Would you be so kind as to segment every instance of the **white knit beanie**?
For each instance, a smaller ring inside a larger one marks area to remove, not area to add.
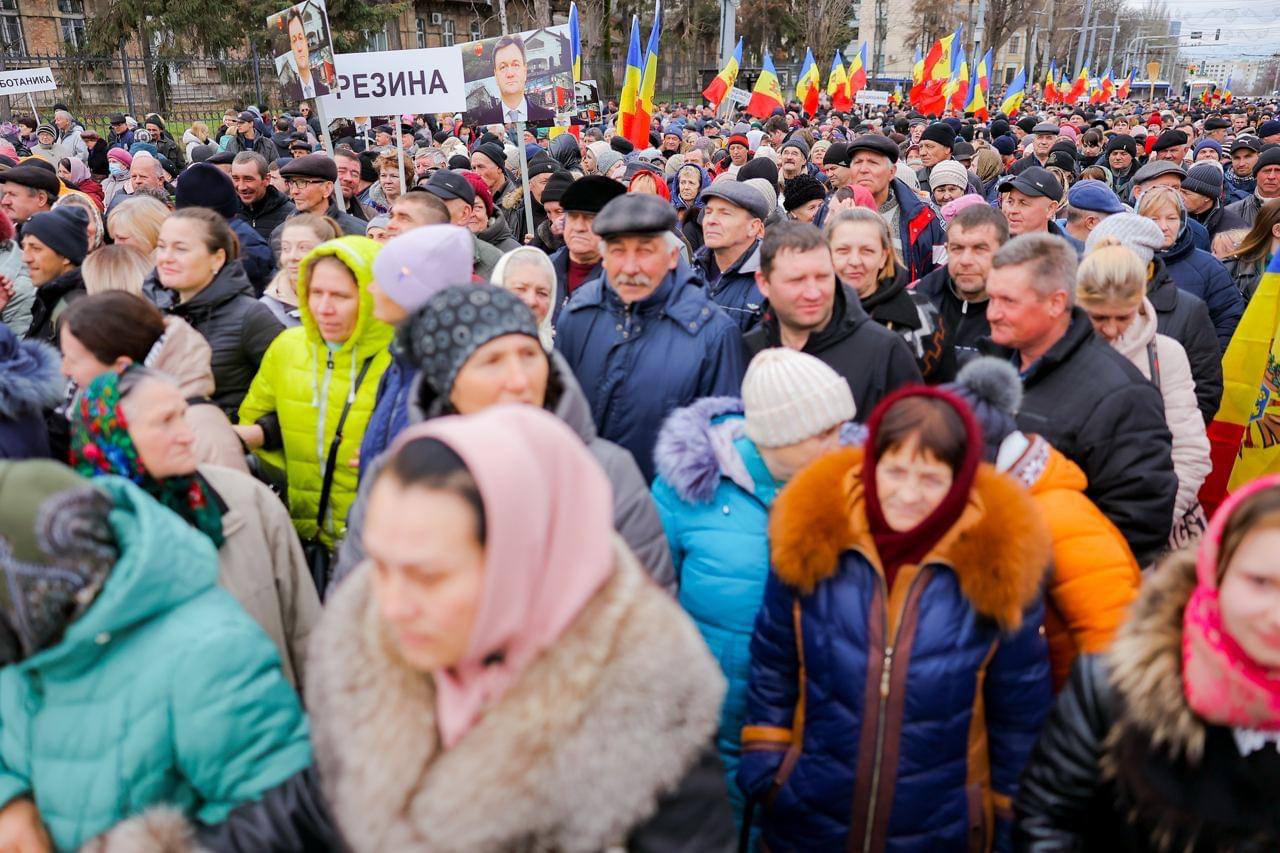
[[[827,431],[855,416],[855,404],[848,382],[816,357],[783,347],[764,349],[752,359],[744,377],[742,391],[747,435],[758,447],[773,448],[795,444]]]
[[[964,188],[968,185],[968,175],[963,165],[954,160],[945,160],[935,164],[930,171],[929,176],[930,189],[936,189],[941,186],[958,186]]]
[[[1163,248],[1164,236],[1160,228],[1152,220],[1134,213],[1115,213],[1102,220],[1090,233],[1086,241],[1085,250],[1087,255],[1104,237],[1113,237],[1136,254],[1144,266],[1151,263],[1155,252]]]

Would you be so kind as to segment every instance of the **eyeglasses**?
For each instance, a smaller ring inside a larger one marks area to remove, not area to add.
[[[304,188],[308,186],[322,184],[328,182],[321,179],[284,178],[285,185],[290,188]]]

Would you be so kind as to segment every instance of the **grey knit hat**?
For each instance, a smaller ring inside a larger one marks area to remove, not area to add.
[[[742,387],[746,434],[758,447],[773,448],[796,444],[855,418],[856,408],[848,382],[822,361],[811,355],[782,347],[764,349],[752,359],[745,374]]]
[[[516,297],[504,289],[489,285],[453,285],[432,296],[403,326],[400,333],[400,343],[409,360],[421,370],[423,378],[439,396],[447,397],[461,368],[477,349],[493,339],[510,334],[524,334],[539,342],[537,322],[529,308]]]
[[[1134,213],[1117,213],[1103,219],[1088,236],[1085,248],[1086,254],[1093,250],[1104,237],[1112,237],[1135,253],[1144,266],[1151,262],[1155,252],[1160,250],[1164,243],[1164,234],[1152,220]]]
[[[597,167],[597,174],[606,175],[611,168],[623,159],[623,155],[616,151],[610,149],[599,152],[596,156]]]

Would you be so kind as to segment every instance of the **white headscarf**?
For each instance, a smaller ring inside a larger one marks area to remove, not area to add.
[[[539,339],[546,351],[550,352],[553,347],[554,335],[552,320],[559,295],[556,272],[547,254],[535,247],[519,247],[506,253],[496,262],[491,277],[490,284],[507,289],[505,275],[510,261],[514,260],[522,264],[532,264],[550,281],[550,299],[548,311],[538,324]]]

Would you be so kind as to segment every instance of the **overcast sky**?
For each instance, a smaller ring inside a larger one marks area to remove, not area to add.
[[[1192,31],[1201,31],[1204,37],[1198,42],[1206,47],[1185,49],[1184,53],[1190,57],[1231,56],[1251,58],[1271,55],[1280,51],[1280,0],[1166,0],[1172,19],[1182,21],[1183,45],[1188,44],[1188,37]],[[1221,41],[1214,42],[1214,34],[1221,27]]]

